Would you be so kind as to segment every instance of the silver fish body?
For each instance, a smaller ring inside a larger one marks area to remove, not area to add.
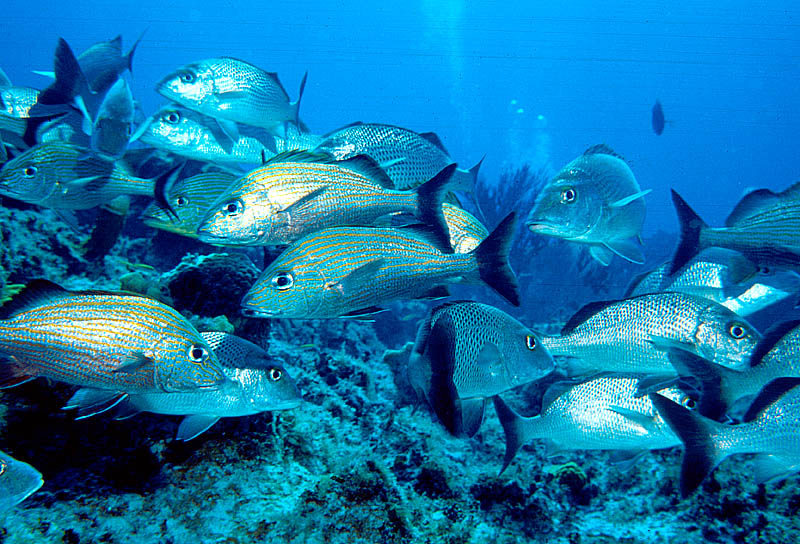
[[[29,464],[19,460],[0,450],[0,513],[7,511],[24,500],[41,487],[43,483],[42,474]]]
[[[450,243],[455,253],[468,253],[474,250],[488,236],[489,232],[483,224],[471,214],[465,210],[449,203],[445,202],[442,206],[443,215],[447,224],[450,237]]]
[[[362,154],[372,158],[383,167],[398,189],[410,189],[416,187],[433,176],[453,161],[435,134],[431,133],[420,134],[410,130],[395,126],[375,123],[354,123],[325,136],[323,141],[317,145],[316,150],[329,154],[337,160],[344,160]],[[470,171],[458,170],[454,173],[454,180],[459,187],[465,189],[474,186],[479,165]]]
[[[535,381],[549,374],[554,368],[553,360],[535,333],[501,310],[485,304],[464,301],[444,304],[431,310],[419,328],[409,362],[409,379],[420,400],[427,403],[452,434],[471,436],[477,431],[483,418],[486,399],[521,385]]]
[[[514,217],[511,213],[473,252],[465,254],[445,253],[435,245],[407,229],[356,227],[339,227],[326,229],[310,234],[291,245],[272,263],[268,266],[242,300],[243,314],[256,317],[295,318],[318,318],[360,315],[376,311],[376,306],[399,298],[441,297],[447,294],[443,287],[446,283],[483,280],[513,304],[519,304],[516,278],[507,262],[509,242],[513,233]]]
[[[644,263],[644,258],[640,249],[632,240],[639,238],[645,217],[644,195],[650,191],[642,191],[633,173],[625,161],[606,145],[597,145],[590,148],[582,155],[569,163],[555,176],[541,192],[525,223],[531,231],[588,245],[592,256],[603,265],[608,265],[614,253],[634,263]]]
[[[121,74],[126,70],[132,71],[133,56],[141,38],[138,39],[126,54],[122,54],[122,39],[120,35],[110,40],[95,43],[78,56],[77,60],[91,90],[96,93],[101,94],[113,86]]]
[[[37,145],[4,164],[0,173],[0,194],[45,207],[72,209],[88,209],[110,201],[121,195],[153,195],[154,181],[136,177],[123,161],[110,162],[92,155],[91,150],[70,144],[58,142],[50,142]]]
[[[169,99],[208,116],[232,122],[272,129],[286,122],[299,123],[298,115],[299,101],[291,103],[287,93],[275,73],[269,73],[245,61],[228,57],[201,60],[185,65],[165,77],[156,87],[157,92]]]
[[[195,329],[175,310],[153,299],[131,294],[96,291],[72,292],[44,280],[35,280],[1,309],[7,318],[0,320],[0,351],[11,360],[0,364],[1,382],[6,386],[15,385],[36,377],[45,377],[77,385],[130,392],[143,391],[183,391],[204,387],[216,387],[226,380],[213,351]]]
[[[674,374],[667,347],[678,346],[707,358],[714,363],[737,369],[745,368],[761,335],[751,325],[728,309],[707,299],[681,293],[660,293],[638,296],[617,301],[589,304],[577,313],[565,326],[560,336],[542,338],[544,344],[553,355],[566,357],[567,372],[571,374],[581,374],[601,371],[652,374]]]
[[[102,157],[109,157],[113,159],[120,159],[124,155],[131,137],[134,118],[134,107],[133,98],[127,83],[124,79],[120,78],[108,89],[96,115],[94,119],[91,134],[91,148]]]

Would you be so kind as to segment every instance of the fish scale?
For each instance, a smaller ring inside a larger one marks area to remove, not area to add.
[[[634,297],[618,301],[590,305],[576,315],[578,323],[573,327],[568,324],[561,336],[542,338],[543,342],[554,356],[560,355],[568,357],[567,364],[571,373],[582,373],[586,371],[633,372],[674,374],[667,351],[654,345],[653,341],[667,340],[697,351],[713,362],[736,368],[743,368],[761,336],[752,326],[728,309],[709,300],[681,293],[660,293]],[[742,327],[743,337],[738,339],[731,337],[730,328],[735,325]]]
[[[164,304],[142,296],[94,292],[68,292],[46,282],[39,281],[21,293],[44,292],[48,298],[31,307],[27,307],[0,322],[0,350],[13,359],[13,373],[20,377],[44,376],[83,386],[129,391],[178,390],[215,386],[224,379],[217,360],[204,340],[182,316]],[[118,370],[137,356],[153,362],[121,372]],[[194,362],[186,354],[194,347],[202,347],[206,353],[200,361]]]
[[[450,236],[450,243],[455,253],[467,253],[473,250],[490,234],[483,224],[471,214],[465,210],[449,203],[443,203],[442,208],[443,214],[449,230]]]

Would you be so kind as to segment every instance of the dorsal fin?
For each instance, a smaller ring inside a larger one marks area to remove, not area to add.
[[[800,326],[800,320],[792,320],[775,324],[767,330],[757,344],[750,357],[750,366],[754,366],[758,364],[768,352],[772,350],[775,345],[785,336],[791,331]]]
[[[606,144],[602,143],[603,144],[597,144],[588,148],[588,149],[582,154],[586,156],[594,154],[604,154],[612,156],[620,159],[625,160],[622,156],[617,153]]]
[[[108,41],[109,44],[118,49],[121,51],[122,45],[122,37],[121,35],[117,35],[116,37]]]
[[[45,279],[34,279],[0,308],[0,319],[8,319],[19,313],[32,309],[47,302],[59,299],[69,295],[71,292],[63,288],[55,283]]]
[[[426,132],[424,133],[419,133],[420,138],[421,137],[436,147],[445,154],[449,156],[449,154],[447,150],[436,133],[430,132]]]
[[[362,126],[367,124],[361,121],[355,121],[357,122],[350,123],[329,132],[323,135],[324,140],[319,146],[324,146],[328,138],[329,138],[340,132],[353,127]]]
[[[751,404],[743,418],[743,422],[749,422],[755,419],[768,407],[774,403],[790,390],[800,384],[800,378],[796,377],[782,377],[773,380],[763,387]]]
[[[4,71],[0,67],[0,87],[5,87],[12,86],[12,84],[10,80]]]
[[[597,301],[588,303],[578,310],[567,322],[563,327],[561,333],[562,336],[572,333],[575,329],[597,313],[614,303],[619,302],[615,300],[609,301]]]
[[[780,201],[780,195],[768,189],[758,189],[747,194],[739,201],[725,221],[725,227],[735,227],[737,223],[750,217],[762,209],[775,206]]]
[[[326,153],[308,151],[306,150],[294,150],[280,153],[269,159],[261,165],[264,167],[277,163],[288,162],[301,162],[321,164],[329,164],[352,170],[365,176],[387,189],[395,189],[394,183],[376,161],[366,155],[357,155],[349,159],[338,161]]]

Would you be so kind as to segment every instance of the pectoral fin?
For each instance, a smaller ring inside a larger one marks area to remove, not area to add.
[[[621,199],[609,205],[611,208],[615,208],[622,207],[638,199],[643,197],[648,194],[653,190],[648,189],[647,190],[641,191],[627,197]]]
[[[123,392],[86,387],[78,390],[61,409],[66,410],[78,409],[76,420],[90,417],[104,412],[112,408],[126,398],[127,394]]]
[[[120,365],[111,372],[116,373],[132,373],[153,363],[152,358],[148,357],[140,351],[135,351],[130,353]]]
[[[613,254],[609,249],[604,246],[598,245],[594,245],[589,248],[590,255],[602,265],[607,266],[610,264]]]
[[[217,119],[217,122],[220,128],[230,139],[230,141],[234,143],[238,141],[240,136],[237,124],[233,121],[225,120],[221,119]],[[226,98],[229,98],[229,95],[226,95]]]
[[[354,292],[362,285],[373,280],[376,274],[385,263],[384,259],[380,258],[368,262],[353,270],[341,280],[333,286],[341,291],[344,296],[348,296]]]
[[[207,430],[217,422],[221,418],[217,416],[197,415],[189,415],[183,419],[179,427],[176,437],[177,440],[186,441],[195,438]]]
[[[643,264],[645,260],[640,248],[631,240],[623,239],[617,239],[613,240],[604,241],[604,245],[614,253],[631,262],[638,264]]]

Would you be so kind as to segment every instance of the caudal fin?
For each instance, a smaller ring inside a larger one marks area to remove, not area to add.
[[[437,244],[445,253],[453,253],[450,241],[449,228],[444,217],[442,209],[442,203],[449,188],[456,168],[456,164],[451,164],[443,169],[434,177],[420,186],[416,190],[418,197],[418,208],[417,212],[419,219],[433,229],[431,234],[436,238]]]
[[[693,258],[703,249],[700,245],[700,236],[703,229],[708,228],[708,226],[685,201],[675,190],[671,190],[672,200],[677,213],[680,227],[680,237],[678,246],[669,269],[669,274],[671,275],[688,263]]]
[[[147,30],[146,28],[135,42],[129,51],[125,56],[128,69],[131,73],[133,72],[132,67],[133,58],[137,47],[142,39]]]
[[[684,454],[682,460],[680,489],[682,496],[686,497],[695,491],[706,477],[719,463],[727,455],[723,452],[718,451],[713,441],[714,425],[720,425],[699,415],[656,393],[651,393],[649,397],[661,416],[684,444]]]
[[[54,71],[55,79],[53,83],[39,94],[36,105],[31,109],[31,116],[39,114],[37,106],[70,105],[75,97],[88,89],[88,85],[76,57],[68,44],[63,38],[59,39],[54,55]],[[48,113],[52,113],[50,108],[42,108]]]
[[[516,222],[515,217],[515,212],[510,212],[501,222],[473,252],[477,261],[479,275],[482,280],[499,294],[515,306],[520,306],[519,286],[517,278],[508,261]]]
[[[294,107],[294,122],[302,131],[305,126],[300,119],[299,112],[300,106],[307,80],[308,72],[305,73],[301,81],[297,100],[292,104]]]

